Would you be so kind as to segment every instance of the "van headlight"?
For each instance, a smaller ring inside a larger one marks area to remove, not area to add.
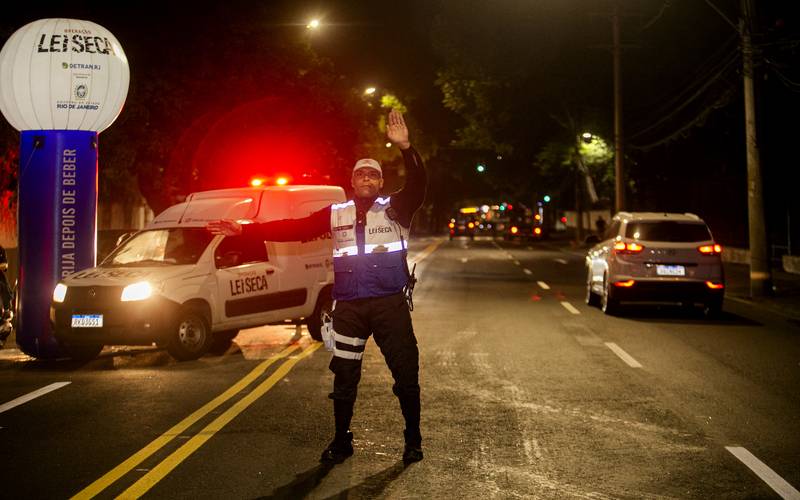
[[[144,282],[139,282],[128,285],[123,289],[121,296],[121,301],[138,301],[147,299],[151,297],[153,293],[153,287],[148,281],[142,281]]]
[[[67,292],[67,286],[61,283],[58,283],[55,288],[53,294],[53,301],[57,303],[63,303]]]

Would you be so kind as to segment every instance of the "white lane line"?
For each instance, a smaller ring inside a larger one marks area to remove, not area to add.
[[[521,264],[519,260],[514,260],[514,264],[518,266],[522,265]]]
[[[564,259],[558,258],[559,259],[554,259],[555,262],[565,265],[568,264],[568,261]]]
[[[725,446],[726,449],[749,468],[762,480],[776,492],[782,498],[796,500],[800,499],[800,492],[791,485],[776,473],[769,467],[753,455],[746,449],[742,447]]]
[[[461,263],[467,263],[468,259],[469,258],[463,257],[460,259]]]
[[[525,274],[530,275],[532,275],[532,271],[526,268],[523,269],[523,270]]]
[[[72,382],[58,382],[46,386],[32,392],[0,405],[0,413],[1,413],[28,402],[36,398],[61,388],[71,383]]]
[[[538,286],[542,288],[544,290],[548,290],[551,288],[545,282],[541,281],[537,281]]]
[[[610,342],[606,342],[605,345],[610,349],[628,365],[633,368],[640,368],[643,366],[626,352],[616,344]]]
[[[574,314],[580,314],[580,311],[576,309],[573,305],[566,301],[560,301],[561,305],[571,313]]]

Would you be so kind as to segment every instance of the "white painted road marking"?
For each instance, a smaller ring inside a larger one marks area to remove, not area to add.
[[[561,305],[571,313],[574,314],[580,314],[580,311],[578,310],[572,305],[568,302],[564,301],[561,301]]]
[[[557,258],[559,259],[554,259],[555,262],[565,265],[569,263],[564,259]]]
[[[532,275],[532,271],[526,268],[522,270],[528,275]]]
[[[520,261],[518,260],[514,260],[514,264],[518,266],[521,265]]]
[[[769,486],[782,498],[796,500],[800,499],[800,492],[782,478],[770,468],[753,455],[746,449],[742,447],[737,447],[725,446],[726,449],[749,468],[762,480]]]
[[[468,259],[469,258],[463,257],[460,259],[461,263],[467,263]]]
[[[626,352],[616,344],[610,342],[606,342],[605,345],[610,349],[628,365],[633,368],[640,368],[643,366]]]
[[[541,281],[537,281],[537,284],[544,290],[549,290],[550,288],[545,282]]]
[[[37,390],[17,398],[2,405],[0,405],[0,413],[1,413],[28,402],[36,398],[61,388],[71,383],[72,382],[57,382],[41,388]]]

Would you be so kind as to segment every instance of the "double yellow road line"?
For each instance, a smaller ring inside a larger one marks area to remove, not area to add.
[[[292,345],[261,363],[247,375],[221,394],[177,424],[136,453],[71,498],[76,499],[88,499],[96,496],[166,445],[208,414],[243,390],[259,377],[272,365],[279,360],[290,357],[252,391],[234,404],[138,480],[121,494],[117,498],[137,498],[142,496],[239,414],[267,392],[280,380],[284,378],[297,363],[317,350],[323,344],[315,342],[295,355],[288,356],[301,347],[296,344]]]

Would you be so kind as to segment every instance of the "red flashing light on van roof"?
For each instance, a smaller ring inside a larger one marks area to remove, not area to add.
[[[284,177],[279,177],[275,180],[275,184],[281,186],[287,185],[289,181],[288,178]]]
[[[258,178],[254,178],[250,181],[250,185],[253,187],[258,187],[262,186],[264,182],[263,179]]]

